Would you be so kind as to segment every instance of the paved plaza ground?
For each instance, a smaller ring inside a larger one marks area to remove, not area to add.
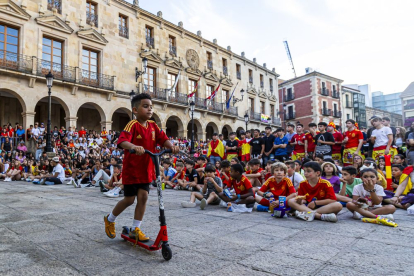
[[[347,211],[340,212],[338,224],[318,221],[306,222],[293,218],[279,219],[273,218],[267,213],[256,212],[245,214],[226,212],[224,208],[208,206],[203,212],[198,208],[183,209],[180,205],[181,201],[189,198],[189,192],[166,190],[164,194],[170,242],[174,256],[169,262],[163,260],[160,252],[148,252],[123,241],[119,235],[111,241],[104,232],[103,216],[109,212],[120,198],[114,199],[103,197],[97,188],[76,189],[69,185],[41,186],[23,182],[0,182],[0,275],[230,275],[414,275],[414,216],[406,216],[406,211],[398,210],[395,216],[398,228],[368,224],[353,220]],[[155,237],[159,229],[156,190],[151,191],[143,226],[145,234]],[[133,207],[118,217],[116,227],[119,234],[123,225],[130,225],[132,221]]]

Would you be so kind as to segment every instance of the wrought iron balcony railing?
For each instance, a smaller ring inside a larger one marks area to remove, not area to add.
[[[25,55],[17,54],[9,52],[1,51],[0,52],[0,68],[26,73],[31,73],[33,68],[33,58]]]
[[[329,90],[325,88],[322,88],[321,91],[321,95],[328,96],[329,96]]]
[[[85,85],[104,89],[113,90],[114,90],[114,76],[104,75],[106,74],[101,74],[82,69],[80,69],[79,72],[79,83]]]
[[[253,78],[251,77],[249,77],[249,83],[253,84],[251,83],[253,83]]]
[[[166,100],[167,98],[167,94],[165,89],[161,88],[156,88],[158,87],[144,85],[144,93],[150,94],[149,95],[153,98],[157,99]]]
[[[259,121],[261,120],[261,114],[253,111],[250,111],[250,120],[254,120]]]
[[[98,15],[94,13],[90,12],[86,12],[86,23],[93,26],[98,27]]]
[[[321,110],[322,115],[327,116],[331,116],[332,114],[331,113],[331,109],[323,108]]]
[[[223,111],[223,103],[219,103],[214,101],[215,100],[211,101],[208,101],[207,99],[207,108],[209,111],[218,112],[222,113]]]
[[[342,113],[340,112],[342,111],[334,110],[333,112],[333,116],[339,118],[341,118]]]
[[[37,65],[37,75],[40,76],[44,76],[50,72],[54,75],[54,78],[60,80],[70,82],[75,82],[76,80],[76,68],[71,66],[68,66],[57,63],[51,63],[50,61],[44,60],[39,59]]]
[[[295,98],[293,94],[287,94],[285,101],[287,102],[290,101],[294,100],[294,98]]]
[[[338,92],[339,91],[333,90],[332,93],[332,97],[335,98],[339,98],[340,96]]]
[[[187,94],[183,94],[178,92],[169,92],[169,99],[168,101],[170,102],[184,104],[188,104],[188,99]]]
[[[270,91],[273,92],[273,85],[270,85]]]
[[[241,72],[239,71],[236,72],[237,79],[241,80]]]
[[[263,88],[264,88],[264,82],[262,80],[260,83],[260,87]]]
[[[285,114],[285,118],[283,119],[287,120],[291,120],[296,118],[295,113],[296,112],[289,112]]]
[[[352,102],[350,101],[346,101],[346,105],[345,103],[346,108],[352,108]]]
[[[223,66],[223,73],[226,77],[228,74],[228,70],[227,66]]]
[[[196,98],[194,98],[195,106],[196,108],[203,109],[207,109],[207,100],[203,98],[194,97]]]
[[[119,26],[119,36],[126,38],[129,38],[129,31],[128,27],[124,26]]]
[[[152,37],[147,36],[146,39],[146,45],[149,47],[154,48],[154,38]]]
[[[62,14],[62,1],[60,0],[48,0],[47,9],[51,11],[52,11],[53,8],[57,8],[56,9],[59,14]]]
[[[209,69],[213,69],[213,62],[211,60],[207,60],[207,68]]]
[[[235,116],[238,116],[238,108],[234,106],[230,106],[229,109],[225,109],[227,108],[225,107],[224,113]]]
[[[172,55],[177,56],[177,54],[176,47],[171,45],[170,45],[169,49],[169,53]]]

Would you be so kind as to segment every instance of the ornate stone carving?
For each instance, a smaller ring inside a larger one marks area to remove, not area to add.
[[[186,59],[187,63],[191,69],[196,70],[198,69],[199,65],[199,57],[196,51],[192,49],[188,49],[186,53]]]

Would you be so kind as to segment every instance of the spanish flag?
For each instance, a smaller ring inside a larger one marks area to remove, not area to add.
[[[384,155],[385,163],[386,178],[387,182],[387,190],[391,191],[393,190],[392,185],[392,176],[391,159],[391,155]]]
[[[413,171],[413,166],[409,165],[411,166],[407,166],[403,171],[403,173],[400,177],[399,184],[401,184],[408,176],[408,182],[405,189],[402,194],[403,195],[405,195],[412,190],[413,186],[412,181],[410,178],[410,175]]]
[[[218,143],[214,149],[212,147],[213,140],[209,142],[208,149],[207,158],[208,156],[209,158],[213,151],[219,155],[222,159],[224,156],[224,146],[220,139],[217,139]]]
[[[248,143],[246,139],[245,138],[242,142],[241,148],[242,154],[241,152],[242,160],[243,161],[249,161],[250,159],[250,151],[251,147],[249,143]]]

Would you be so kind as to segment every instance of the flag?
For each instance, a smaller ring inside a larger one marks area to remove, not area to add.
[[[174,84],[170,90],[170,92],[174,92],[175,90],[180,76],[181,70],[180,70],[175,80],[175,83]]]
[[[218,143],[214,150],[215,154],[216,152],[222,159],[224,156],[224,146],[220,139],[217,139]],[[213,151],[211,144],[212,144],[213,140],[208,144],[208,149],[207,158],[208,156],[209,158]]]
[[[403,174],[400,176],[399,185],[401,185],[408,177],[408,182],[404,190],[401,194],[401,195],[405,195],[411,191],[413,187],[412,181],[410,177],[410,175],[413,171],[413,166],[411,165],[409,166],[408,166],[403,170]]]
[[[391,155],[384,155],[385,162],[385,166],[387,186],[387,190],[391,191],[393,190],[392,185],[392,177],[391,160]]]
[[[218,85],[218,86],[209,97],[208,96],[206,100],[208,100],[213,101],[213,100],[215,97],[219,89],[221,84]]]
[[[230,107],[230,103],[236,88],[237,88],[238,83],[237,83],[233,91],[226,104],[226,109],[229,109]]]
[[[199,81],[201,78],[201,76],[200,76],[193,91],[192,93],[191,91],[190,95],[189,93],[187,97],[189,98],[193,97],[196,92],[197,92]]]

